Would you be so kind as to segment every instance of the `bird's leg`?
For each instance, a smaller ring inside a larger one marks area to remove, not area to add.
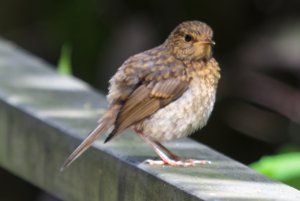
[[[172,166],[177,166],[176,161],[171,159],[162,151],[161,150],[159,146],[154,142],[147,137],[142,133],[141,132],[137,132],[141,137],[156,153],[161,159],[161,161],[157,161],[151,160],[149,159],[145,161],[151,165],[161,165],[168,164]]]
[[[162,149],[175,161],[177,161],[178,164],[176,165],[183,166],[193,166],[197,164],[210,164],[211,162],[206,160],[202,160],[188,159],[184,159],[181,157],[173,153],[163,145],[159,142],[158,141],[154,141],[154,143]]]
[[[163,145],[159,142],[158,141],[154,141],[154,143],[166,152],[173,160],[177,161],[183,159],[181,157],[173,153]]]
[[[192,159],[184,160],[182,159],[178,156],[174,154],[159,142],[150,140],[149,138],[142,133],[141,132],[137,132],[141,137],[156,153],[161,159],[162,160],[151,160],[149,159],[145,161],[151,165],[162,165],[179,166],[183,166],[185,167],[190,166],[194,166],[197,164],[203,164],[210,163],[209,161],[201,160],[196,160]],[[170,159],[168,156],[168,155],[171,157]],[[161,150],[162,148],[163,150],[163,151]],[[163,152],[165,151],[166,153]]]

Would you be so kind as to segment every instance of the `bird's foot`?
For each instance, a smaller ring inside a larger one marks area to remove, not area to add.
[[[145,161],[145,162],[150,165],[159,165],[157,166],[164,165],[177,166],[182,167],[186,167],[195,166],[199,164],[211,164],[211,161],[205,160],[197,160],[193,159],[181,160],[174,160],[170,159],[166,161],[162,160],[153,160],[149,159]]]

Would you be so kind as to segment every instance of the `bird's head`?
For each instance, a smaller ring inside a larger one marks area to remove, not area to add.
[[[165,44],[169,49],[175,57],[181,60],[204,60],[202,59],[209,60],[212,56],[212,45],[216,44],[212,41],[213,33],[212,29],[206,24],[202,22],[198,21],[187,21],[178,25],[172,32],[169,36],[165,43]]]

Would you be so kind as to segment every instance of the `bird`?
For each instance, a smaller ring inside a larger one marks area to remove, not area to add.
[[[188,159],[184,159],[173,153],[162,144],[162,142],[184,137],[188,136],[197,130],[203,128],[206,124],[213,109],[216,97],[216,93],[219,80],[221,76],[220,71],[220,66],[212,54],[212,47],[216,44],[213,40],[213,31],[211,27],[203,22],[195,20],[181,22],[169,35],[161,45],[134,55],[130,57],[119,67],[117,71],[109,81],[109,91],[107,96],[108,108],[99,121],[97,126],[66,160],[61,169],[62,170],[67,167],[84,152],[88,149],[99,136],[108,131],[111,131],[103,143],[105,143],[122,134],[126,129],[132,129],[151,147],[161,160],[146,160],[150,165],[189,166],[194,166],[200,163],[205,163],[205,160]]]

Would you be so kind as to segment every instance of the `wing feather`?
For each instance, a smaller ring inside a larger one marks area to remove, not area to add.
[[[136,123],[141,121],[150,116],[160,109],[164,107],[179,97],[188,89],[189,82],[174,78],[168,78],[168,79],[157,81],[153,81],[149,83],[140,85],[128,98],[124,105],[121,109],[117,118],[114,129],[105,141],[106,142],[111,139],[119,133]]]

